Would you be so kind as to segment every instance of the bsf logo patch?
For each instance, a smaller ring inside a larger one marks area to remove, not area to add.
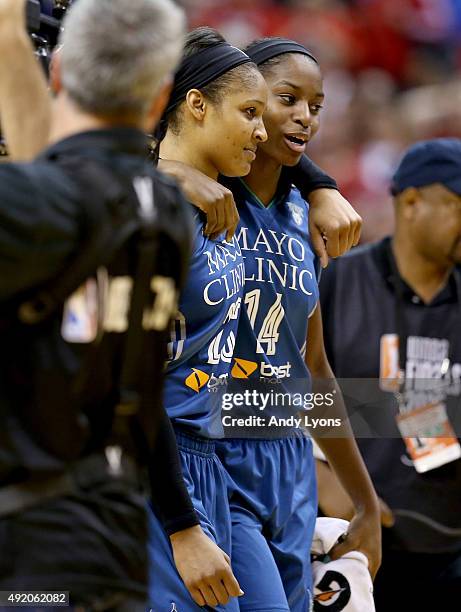
[[[254,362],[238,358],[234,358],[235,362],[231,372],[232,378],[243,379],[248,379],[251,374],[258,368],[258,364]]]
[[[196,368],[192,368],[192,373],[185,380],[185,385],[197,393],[205,386],[210,378],[210,376],[204,372]]]
[[[320,582],[315,585],[315,590],[319,592],[314,597],[314,612],[340,612],[346,607],[351,597],[351,589],[347,578],[342,574],[332,570],[326,572]]]

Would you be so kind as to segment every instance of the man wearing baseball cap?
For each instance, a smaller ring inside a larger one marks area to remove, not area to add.
[[[417,143],[408,149],[395,172],[391,187],[395,211],[395,235],[356,249],[330,265],[323,275],[321,296],[326,348],[330,362],[337,378],[374,379],[383,391],[381,400],[367,406],[374,438],[358,439],[359,445],[383,505],[383,562],[375,583],[375,597],[378,612],[415,610],[419,612],[457,608],[461,587],[461,451],[460,443],[461,331],[461,139],[443,138]],[[337,489],[332,474],[324,464],[319,464],[319,506],[326,515],[350,518],[349,502]],[[329,491],[329,500],[322,499],[322,491]]]

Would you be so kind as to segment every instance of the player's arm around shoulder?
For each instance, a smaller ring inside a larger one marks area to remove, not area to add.
[[[216,181],[211,179],[199,171],[183,163],[169,160],[159,160],[159,169],[165,174],[177,180],[187,199],[206,214],[207,220],[204,233],[212,238],[216,237],[226,231],[226,239],[231,240],[236,230],[239,221],[239,217],[234,199],[231,191]]]
[[[297,165],[291,168],[284,168],[284,172],[292,183],[299,189],[304,199],[310,203],[309,228],[310,236],[315,250],[324,268],[328,265],[328,258],[340,256],[358,244],[362,225],[362,219],[347,200],[340,193],[336,181],[315,164],[307,155],[303,155]]]
[[[321,188],[311,192],[309,196],[310,209],[309,220],[309,231],[315,249],[320,258],[323,268],[328,264],[328,257],[337,257],[344,254],[359,243],[362,225],[362,219],[349,202],[337,189]]]
[[[334,393],[335,398],[333,410],[335,417],[339,418],[341,424],[336,437],[332,437],[335,432],[327,431],[320,435],[313,434],[319,447],[326,457],[334,473],[352,502],[354,513],[346,539],[332,549],[330,556],[335,559],[353,550],[359,550],[367,556],[371,575],[375,577],[381,562],[381,535],[379,501],[347,420],[347,415],[339,386],[335,379],[327,358],[324,346],[322,321],[320,309],[318,305],[310,319],[307,343],[306,363],[311,373],[315,391],[315,379],[320,380],[323,391],[326,384]]]

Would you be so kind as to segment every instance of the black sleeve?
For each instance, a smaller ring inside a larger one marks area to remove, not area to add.
[[[338,189],[336,181],[328,175],[323,172],[320,168],[305,155],[303,155],[297,165],[293,167],[284,167],[283,172],[286,179],[297,187],[304,199],[308,199],[310,193],[315,190],[321,188]]]
[[[150,464],[151,468],[151,486],[152,502],[165,529],[169,535],[181,530],[197,525],[199,522],[185,484],[182,472],[175,435],[169,418],[162,406],[157,441]]]
[[[174,430],[163,405],[163,383],[158,388],[160,395],[158,402],[159,408],[159,428],[156,442],[149,461],[152,503],[166,531],[170,535],[176,532],[200,524],[184,481]],[[161,175],[158,180],[164,202],[170,202],[170,216],[167,228],[170,238],[168,245],[160,249],[158,260],[159,269],[174,277],[179,291],[183,287],[187,276],[192,240],[192,219],[191,208],[182,195],[177,186]],[[163,359],[166,360],[166,348],[169,332],[169,326],[157,341],[165,347]]]
[[[319,286],[321,307],[323,324],[324,342],[328,359],[334,373],[335,369],[333,343],[333,336],[335,332],[334,323],[334,313],[335,293],[337,266],[337,262],[331,259],[328,267],[322,271],[320,284]]]

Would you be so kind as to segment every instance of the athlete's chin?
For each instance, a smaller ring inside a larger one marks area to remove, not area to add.
[[[283,164],[284,166],[293,167],[297,165],[300,161],[302,156],[300,155],[295,158],[293,158],[289,160],[287,160],[287,162]]]
[[[279,144],[279,155],[281,158],[281,165],[291,167],[296,166],[299,162],[304,152],[302,151],[296,151],[287,146],[287,144],[283,138]]]
[[[291,167],[292,167],[296,166],[299,162],[302,156],[302,154],[295,154],[294,153],[290,154],[284,155],[280,162],[282,166]]]
[[[240,177],[247,176],[250,172],[251,168],[251,164],[247,162],[232,167],[227,169],[226,172],[221,172],[224,176],[231,177]]]

